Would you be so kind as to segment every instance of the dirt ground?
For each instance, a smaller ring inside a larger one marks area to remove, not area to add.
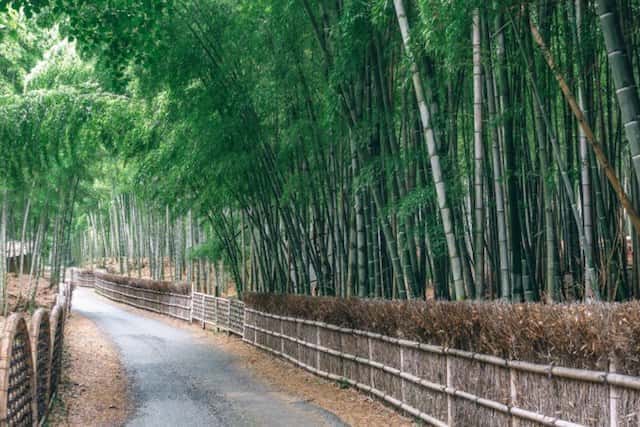
[[[63,376],[59,391],[48,420],[48,426],[118,426],[123,425],[132,408],[128,398],[128,385],[126,376],[121,365],[118,353],[113,343],[96,326],[93,322],[73,312],[66,325],[65,330],[65,348],[63,362]]]
[[[22,275],[22,285],[20,282],[20,276],[14,273],[8,273],[8,284],[7,291],[9,311],[21,311],[25,309],[29,297],[28,292],[28,275]],[[56,289],[49,289],[49,283],[47,279],[41,277],[38,282],[36,294],[36,306],[41,307],[49,308],[53,307],[57,293]]]
[[[247,344],[237,337],[202,329],[196,322],[192,324],[119,304],[118,306],[144,316],[156,319],[174,326],[192,331],[196,338],[234,355],[240,368],[249,370],[276,391],[291,395],[316,405],[333,413],[346,423],[355,427],[412,426],[418,424],[412,419],[404,416],[390,407],[352,388],[343,388],[337,383],[314,375],[286,361]]]

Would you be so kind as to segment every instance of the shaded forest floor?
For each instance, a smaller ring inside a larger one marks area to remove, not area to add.
[[[123,425],[132,408],[128,395],[128,383],[116,347],[106,335],[90,320],[73,312],[66,326],[64,359],[63,360],[63,376],[59,392],[47,423],[52,426],[110,426]]]
[[[8,280],[7,294],[8,300],[8,312],[19,311],[26,311],[29,302],[28,287],[29,278],[28,274],[18,275],[14,273],[8,273]],[[49,289],[49,280],[42,277],[38,281],[35,302],[36,307],[53,308],[57,294],[57,288]]]

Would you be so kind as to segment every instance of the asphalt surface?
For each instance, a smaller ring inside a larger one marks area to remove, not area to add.
[[[290,396],[274,391],[247,372],[242,371],[233,365],[233,356],[209,344],[200,342],[191,332],[125,309],[85,288],[76,288],[73,297],[73,310],[95,322],[98,327],[109,335],[118,347],[122,361],[132,386],[131,394],[135,404],[135,410],[127,424],[131,426],[341,426],[345,425],[336,416],[313,405]]]

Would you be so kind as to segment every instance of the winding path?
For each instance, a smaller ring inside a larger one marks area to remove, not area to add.
[[[233,363],[233,356],[208,344],[200,342],[189,331],[137,314],[132,310],[126,310],[84,288],[76,288],[73,299],[73,310],[92,320],[113,339],[120,352],[122,361],[132,385],[132,397],[135,402],[135,410],[127,425],[132,426],[340,426],[344,425],[336,416],[311,404],[272,390],[251,375],[236,368]]]

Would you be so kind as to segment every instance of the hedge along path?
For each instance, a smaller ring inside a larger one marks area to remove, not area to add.
[[[36,374],[36,386],[35,390],[37,415],[38,422],[41,422],[44,418],[48,409],[50,394],[51,364],[52,356],[52,345],[50,323],[50,311],[42,308],[38,308],[31,319],[30,328],[31,345],[33,357],[33,362]]]
[[[31,343],[26,322],[22,314],[14,313],[9,316],[4,325],[2,336],[0,340],[0,425],[32,426],[36,421],[37,406],[33,396],[36,389],[36,378],[34,374],[34,364],[32,356]]]

